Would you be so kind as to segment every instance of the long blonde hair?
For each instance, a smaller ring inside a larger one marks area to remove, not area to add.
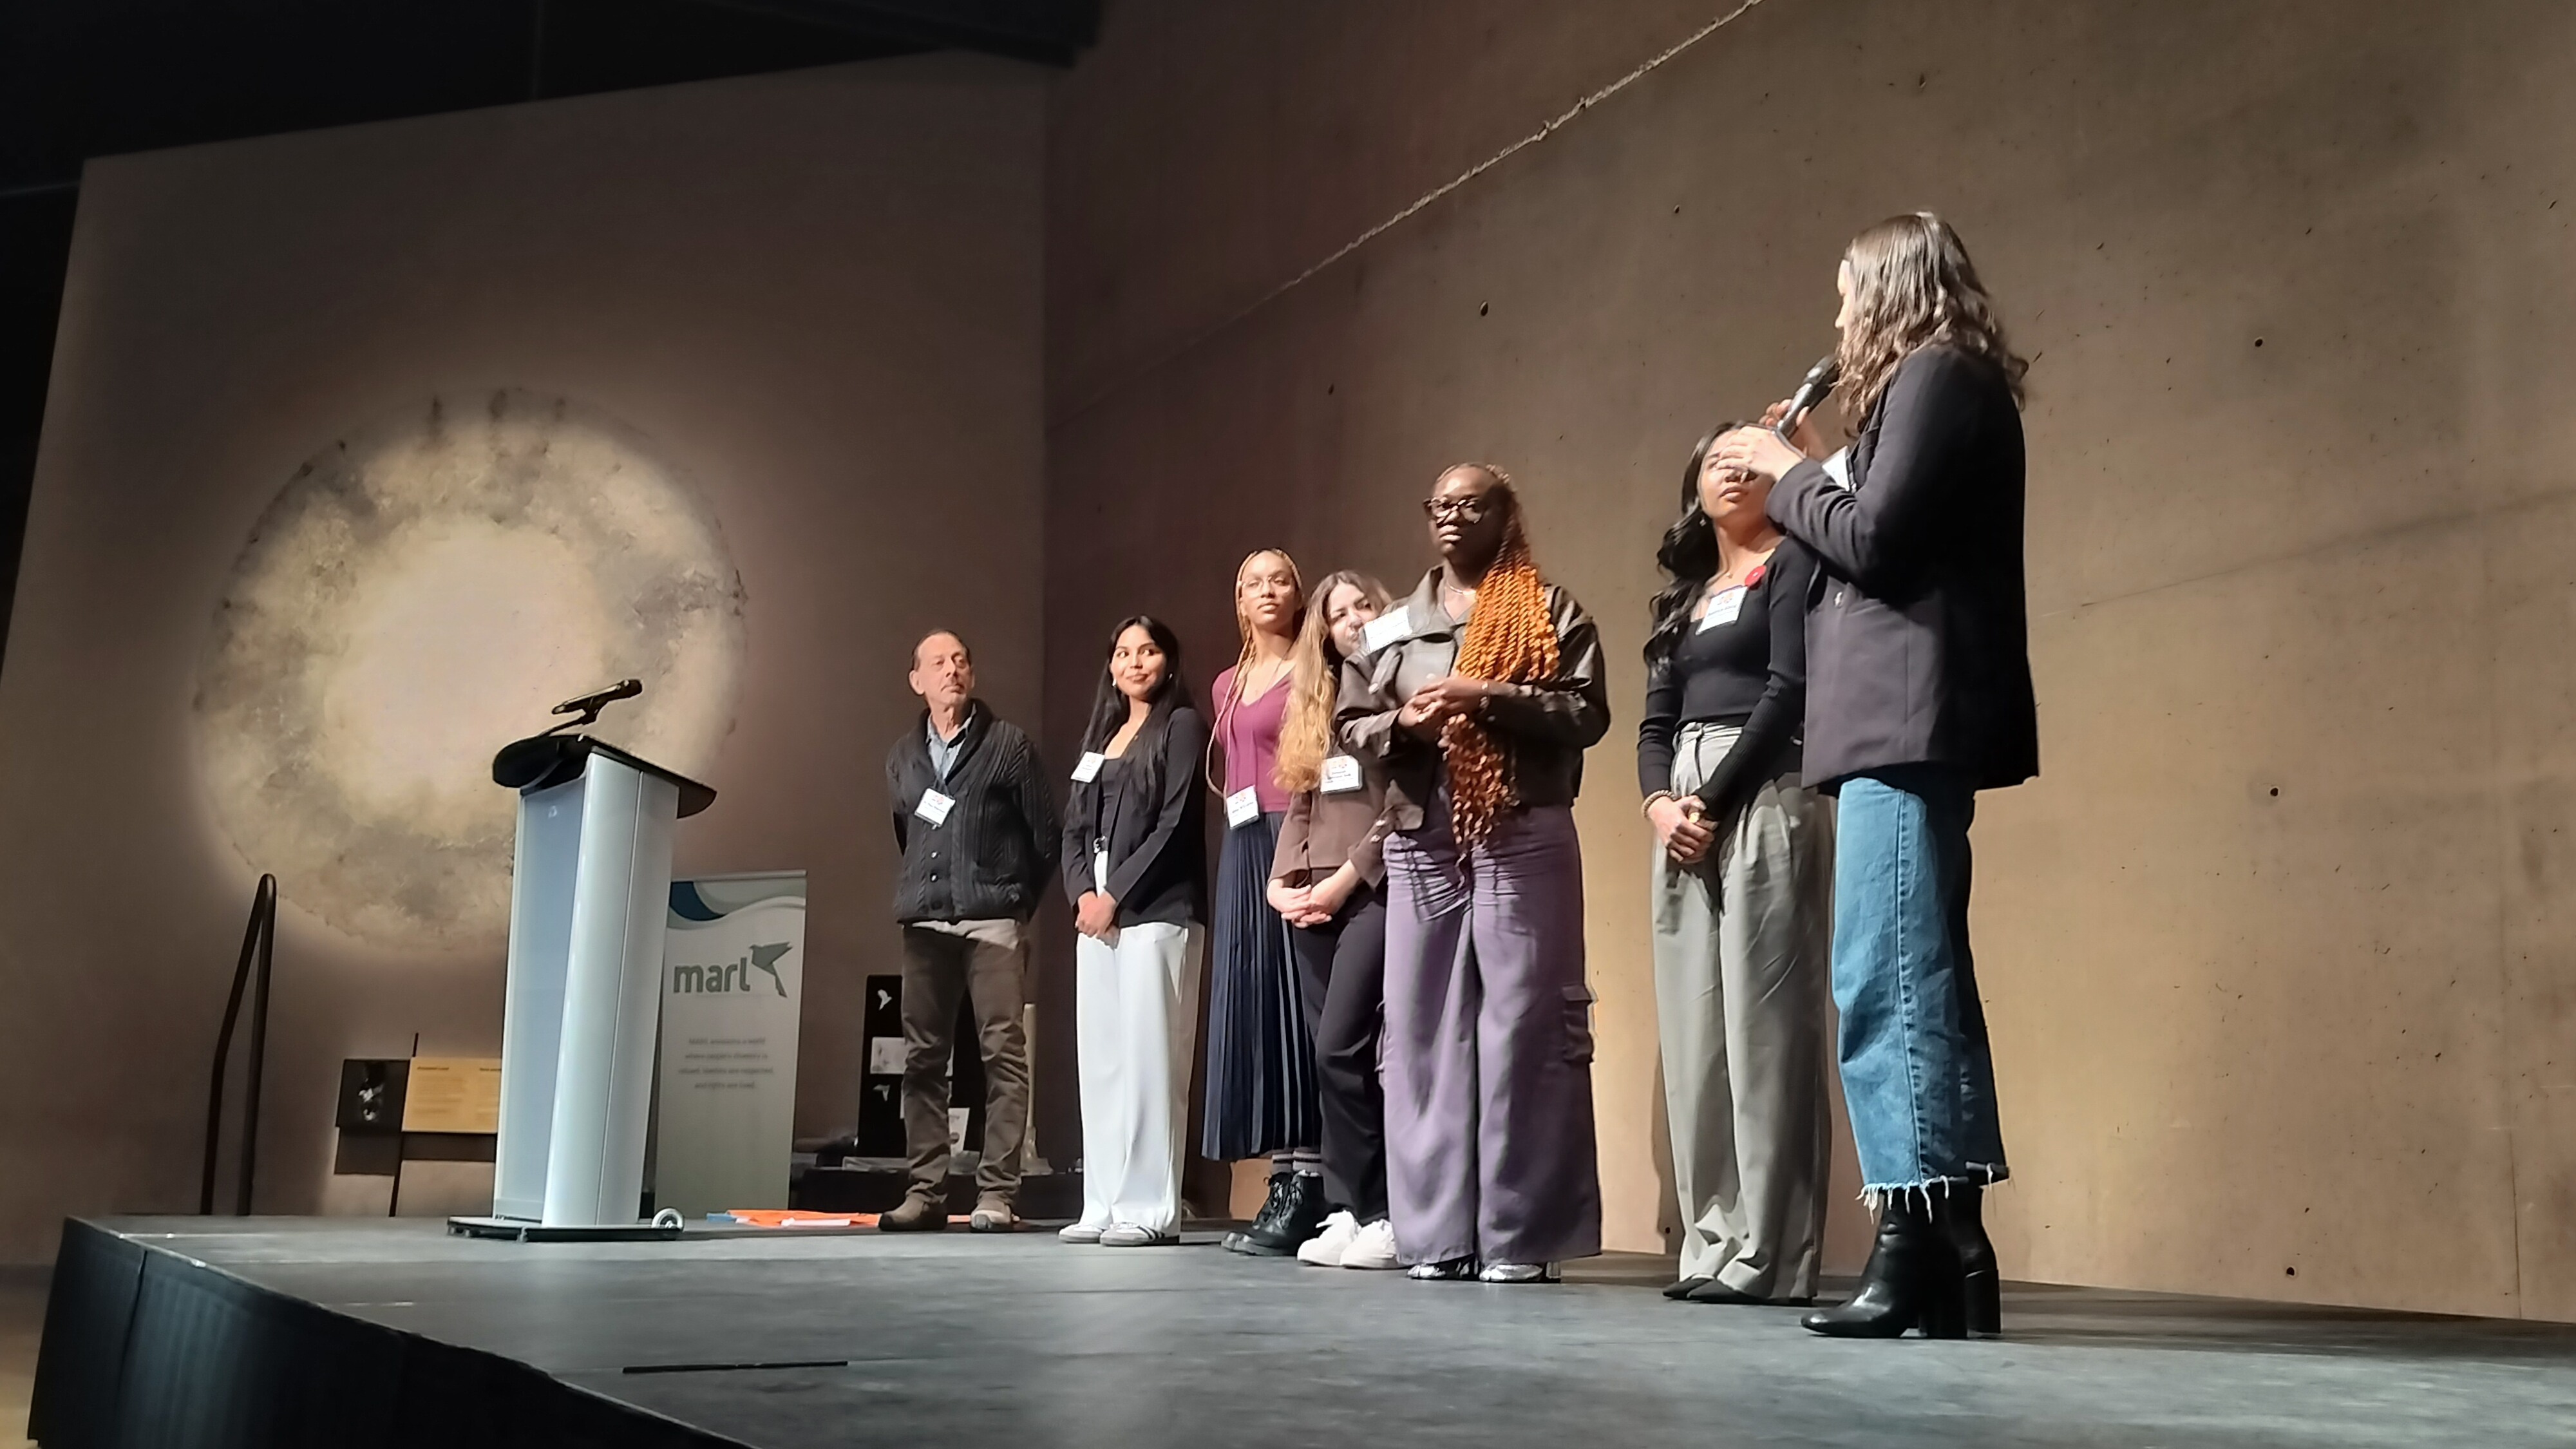
[[[1318,584],[1312,607],[1308,608],[1292,657],[1291,693],[1276,756],[1275,783],[1293,795],[1321,787],[1324,760],[1331,753],[1341,659],[1326,617],[1336,589],[1352,586],[1381,616],[1393,603],[1387,588],[1376,578],[1346,569],[1329,575]]]
[[[1225,792],[1216,772],[1216,752],[1221,748],[1228,719],[1243,700],[1247,671],[1257,660],[1255,630],[1244,607],[1243,587],[1246,571],[1259,559],[1276,556],[1286,567],[1298,601],[1291,620],[1291,636],[1301,631],[1306,616],[1308,596],[1295,560],[1284,549],[1264,547],[1253,550],[1238,565],[1235,578],[1234,607],[1239,637],[1239,655],[1222,696],[1212,701],[1214,714],[1203,774],[1209,790],[1222,796]]]
[[[2021,402],[2027,362],[2011,350],[2002,323],[1956,231],[1932,212],[1900,214],[1867,228],[1852,240],[1842,258],[1852,274],[1852,323],[1843,332],[1837,352],[1841,381],[1838,393],[1846,420],[1856,428],[1879,400],[1900,362],[1924,346],[1948,345],[1988,360],[2001,370],[2017,404]]]
[[[1543,577],[1537,569],[1526,537],[1523,512],[1507,472],[1489,463],[1464,463],[1443,471],[1442,477],[1467,469],[1483,472],[1495,481],[1487,496],[1506,507],[1504,540],[1479,584],[1474,608],[1460,641],[1454,672],[1470,678],[1525,683],[1552,681],[1560,666],[1559,644]],[[1473,846],[1488,837],[1498,816],[1518,804],[1517,789],[1509,774],[1509,758],[1483,725],[1467,715],[1452,716],[1443,727],[1442,740],[1451,796],[1452,830],[1461,846]]]

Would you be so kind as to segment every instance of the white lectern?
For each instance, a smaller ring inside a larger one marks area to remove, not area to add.
[[[519,1238],[676,1236],[677,1229],[639,1222],[675,823],[713,803],[713,790],[583,734],[555,734],[514,742],[494,760],[494,781],[520,791],[507,974],[493,1216],[449,1220],[453,1231]]]

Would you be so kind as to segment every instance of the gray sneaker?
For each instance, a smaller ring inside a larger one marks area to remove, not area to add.
[[[1019,1222],[1010,1199],[996,1194],[987,1194],[980,1197],[970,1216],[968,1225],[971,1231],[977,1233],[1013,1232],[1017,1229]]]

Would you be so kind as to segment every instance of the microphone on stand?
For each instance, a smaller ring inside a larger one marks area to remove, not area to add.
[[[1839,365],[1834,356],[1829,354],[1817,362],[1807,371],[1790,400],[1787,411],[1772,430],[1785,441],[1789,440],[1803,421],[1839,382]]]

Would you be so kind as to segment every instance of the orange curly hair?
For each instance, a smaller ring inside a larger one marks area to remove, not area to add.
[[[1478,586],[1476,602],[1460,643],[1455,672],[1471,678],[1535,684],[1553,679],[1560,668],[1559,644],[1543,578],[1535,564],[1525,535],[1523,513],[1507,472],[1489,463],[1464,463],[1444,471],[1442,477],[1468,469],[1486,474],[1495,484],[1486,497],[1500,500],[1505,510],[1504,540]],[[1442,739],[1451,796],[1452,829],[1462,848],[1486,840],[1500,815],[1518,803],[1509,757],[1483,724],[1468,716],[1454,716],[1443,727]]]

